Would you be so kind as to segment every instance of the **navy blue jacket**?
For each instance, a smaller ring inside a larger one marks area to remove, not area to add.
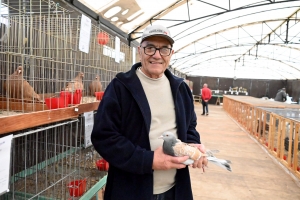
[[[133,65],[131,70],[125,73],[119,73],[111,82],[106,89],[97,112],[91,138],[92,143],[97,151],[103,158],[109,162],[109,168],[104,199],[109,200],[151,200],[153,193],[153,174],[152,165],[154,153],[150,147],[149,134],[151,119],[151,111],[145,94],[139,79],[136,74],[136,69],[141,66],[141,62]],[[165,70],[165,74],[170,83],[175,105],[176,118],[178,138],[184,142],[191,143],[200,143],[200,136],[196,129],[196,116],[194,110],[193,98],[189,87],[184,83],[183,79],[172,75],[169,70]],[[176,199],[181,200],[193,200],[189,173],[188,168],[177,170],[176,179]]]

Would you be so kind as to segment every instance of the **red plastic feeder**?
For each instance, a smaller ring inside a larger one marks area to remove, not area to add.
[[[96,165],[99,171],[108,171],[109,167],[109,164],[106,160],[102,159],[98,159],[100,160],[96,161]]]
[[[77,180],[70,182],[67,186],[69,189],[70,196],[75,197],[82,196],[86,189],[86,179],[81,179],[83,180]]]
[[[60,98],[64,99],[64,101],[68,104],[66,105],[71,104],[71,93],[67,91],[61,91],[60,94]]]
[[[45,102],[48,108],[51,109],[63,108],[66,107],[66,103],[63,98],[59,98],[55,97],[56,98],[45,98]]]
[[[80,104],[80,103],[82,96],[82,90],[77,90],[79,89],[75,90],[75,92],[71,94],[71,104]]]
[[[104,94],[103,90],[102,92],[95,92],[96,100],[102,100]]]

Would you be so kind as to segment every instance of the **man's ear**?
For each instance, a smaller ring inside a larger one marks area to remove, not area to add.
[[[143,51],[142,47],[138,46],[138,52],[140,60],[141,62],[142,55],[142,51]]]
[[[174,53],[174,49],[173,48],[170,55],[171,57]]]

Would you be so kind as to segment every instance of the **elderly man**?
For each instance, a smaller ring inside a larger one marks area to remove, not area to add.
[[[285,102],[286,100],[286,95],[287,97],[286,93],[286,89],[284,88],[282,88],[282,89],[278,91],[274,100],[277,101],[281,102]]]
[[[98,109],[91,137],[93,145],[100,155],[109,162],[109,168],[104,198],[108,200],[118,200],[122,199],[131,200],[173,199],[188,200],[193,199],[189,172],[187,165],[181,164],[187,160],[188,156],[175,157],[164,154],[162,148],[163,140],[159,139],[163,132],[169,131],[182,141],[196,146],[204,153],[206,148],[200,142],[200,136],[196,129],[197,121],[194,110],[193,97],[189,88],[182,78],[176,77],[167,69],[173,52],[172,47],[174,42],[168,29],[160,25],[154,25],[146,28],[143,33],[138,51],[141,62],[133,65],[130,71],[117,74],[108,86]],[[202,157],[193,163],[192,167],[202,169],[207,163],[207,157]]]

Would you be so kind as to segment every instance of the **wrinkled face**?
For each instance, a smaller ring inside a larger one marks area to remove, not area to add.
[[[161,56],[160,52],[157,49],[154,55],[149,55],[145,54],[144,47],[149,47],[162,48],[164,47],[168,48],[172,48],[171,45],[167,39],[157,36],[153,36],[144,40],[139,48],[138,46],[138,50],[142,65],[141,69],[144,74],[151,78],[157,78],[161,77],[169,65],[170,60],[172,55],[173,55],[174,51],[172,49],[170,55],[166,56]]]

